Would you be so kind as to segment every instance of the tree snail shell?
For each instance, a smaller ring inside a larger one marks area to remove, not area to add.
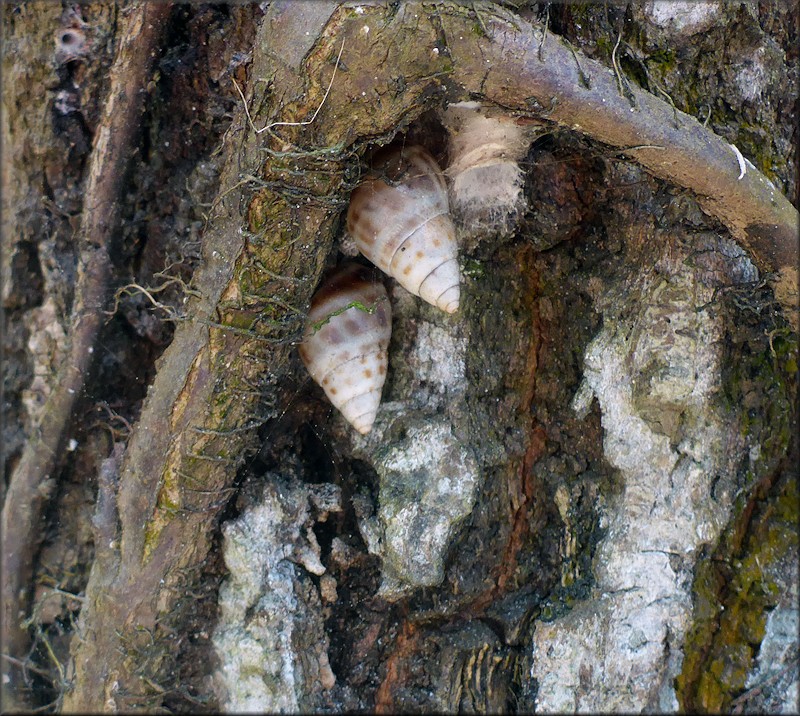
[[[448,313],[453,313],[458,309],[460,293],[459,283],[458,250],[454,226],[450,217],[445,179],[434,158],[420,145],[391,150],[379,159],[373,172],[352,194],[347,219],[348,231],[365,257],[411,292]]]
[[[347,263],[336,269],[313,297],[307,319],[304,337],[299,349],[299,353],[311,376],[323,389],[331,402],[360,433],[365,434],[370,431],[377,414],[388,365],[388,348],[391,332],[391,307],[383,284],[373,279],[371,270],[356,263]]]
[[[442,119],[450,134],[449,152],[450,160],[446,173],[450,181],[450,202],[453,213],[463,233],[467,235],[483,235],[488,231],[505,233],[513,230],[525,205],[523,193],[524,175],[519,163],[525,157],[533,137],[532,130],[518,125],[514,118],[475,102],[461,102],[449,106],[443,114]]]

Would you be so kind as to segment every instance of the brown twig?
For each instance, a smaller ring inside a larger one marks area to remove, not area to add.
[[[142,107],[153,56],[171,4],[166,2],[135,2],[125,10],[120,44],[110,73],[110,82],[103,114],[95,135],[86,185],[84,206],[79,233],[78,274],[70,322],[70,343],[65,360],[59,371],[51,394],[43,409],[41,422],[27,444],[11,479],[2,512],[2,653],[13,658],[3,660],[3,673],[8,677],[4,687],[7,696],[18,700],[17,706],[24,707],[25,696],[19,689],[20,671],[15,666],[15,659],[23,659],[29,647],[28,633],[22,624],[28,609],[31,579],[35,556],[43,534],[42,516],[56,485],[57,473],[69,422],[92,362],[93,346],[104,318],[111,268],[109,248],[118,217],[118,198],[133,142],[139,127],[138,118]]]
[[[494,16],[489,22],[489,38],[465,36],[459,13],[440,11],[453,63],[452,81],[498,105],[521,112],[529,112],[532,101],[543,107],[553,106],[546,118],[612,146],[655,145],[664,149],[639,149],[629,156],[656,176],[693,191],[703,209],[723,222],[736,239],[752,251],[761,270],[775,274],[771,281],[776,294],[797,331],[797,266],[800,253],[797,210],[763,174],[750,164],[743,173],[739,151],[695,119],[636,86],[628,85],[624,96],[620,94],[620,75],[595,60],[581,56],[582,69],[576,69],[573,57],[578,55],[560,38],[551,34],[543,37],[540,30],[519,21],[513,25]],[[548,62],[538,62],[539,52],[544,52]],[[592,75],[591,87],[583,81],[585,75]]]

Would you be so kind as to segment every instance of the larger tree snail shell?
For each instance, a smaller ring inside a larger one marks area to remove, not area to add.
[[[453,313],[458,309],[460,297],[458,251],[454,226],[450,216],[445,179],[434,158],[419,145],[389,151],[377,159],[373,172],[353,191],[347,217],[347,228],[362,254],[387,274],[393,277],[407,290],[448,313]]]
[[[356,263],[347,263],[337,268],[319,289],[312,299],[303,340],[299,348],[299,353],[311,376],[323,389],[331,402],[361,434],[369,433],[376,417],[388,366],[388,349],[391,333],[391,307],[383,284],[373,279],[371,270]]]

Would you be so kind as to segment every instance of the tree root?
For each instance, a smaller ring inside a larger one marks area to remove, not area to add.
[[[509,21],[494,16],[488,21],[489,37],[475,37],[464,30],[460,13],[442,8],[439,13],[453,63],[452,80],[474,95],[479,95],[508,109],[530,115],[532,107],[550,108],[545,118],[624,151],[655,175],[692,191],[704,210],[724,223],[735,239],[752,252],[759,268],[768,275],[777,298],[796,332],[798,328],[798,261],[800,257],[800,239],[797,210],[766,177],[749,162],[742,168],[739,151],[695,119],[633,84],[626,82],[623,95],[620,74],[582,55],[580,67],[576,68],[573,49],[559,37],[545,33],[509,14]],[[355,52],[355,40],[348,40],[348,50]]]
[[[10,680],[3,684],[6,695],[19,699],[17,707],[24,707],[25,697],[20,682],[21,672],[14,666],[28,654],[29,638],[23,622],[28,609],[34,559],[44,531],[41,520],[57,482],[57,473],[73,409],[83,390],[92,361],[94,344],[103,321],[111,273],[110,244],[117,221],[118,198],[133,142],[140,126],[138,120],[152,61],[170,4],[138,2],[127,9],[116,58],[110,72],[110,84],[102,118],[96,132],[87,181],[84,206],[79,234],[80,249],[75,297],[70,320],[69,350],[54,382],[54,388],[42,412],[41,422],[27,444],[11,479],[2,512],[2,602],[2,653],[12,659],[4,659],[3,672]]]

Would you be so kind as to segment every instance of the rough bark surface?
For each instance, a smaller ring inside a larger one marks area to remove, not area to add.
[[[118,219],[118,199],[127,166],[130,148],[139,129],[146,84],[165,18],[169,15],[170,4],[137,3],[127,8],[123,15],[120,44],[115,56],[107,98],[94,139],[86,184],[86,195],[90,198],[84,204],[77,236],[79,248],[68,335],[69,340],[50,394],[41,411],[41,417],[26,444],[9,482],[2,511],[3,561],[2,588],[3,606],[2,643],[7,654],[19,660],[28,650],[28,638],[23,622],[30,603],[34,556],[41,540],[40,522],[56,483],[53,474],[66,442],[67,427],[93,363],[94,349],[103,320],[109,289],[113,229]],[[55,39],[62,44],[66,30]]]
[[[797,185],[792,171],[762,156],[743,170],[731,143],[664,99],[662,81],[682,110],[679,68],[648,65],[659,51],[680,53],[691,33],[719,25],[720,42],[745,26],[767,56],[760,97],[797,82],[778,55],[786,24],[717,10],[669,25],[655,8],[507,8],[494,3],[365,5],[287,2],[225,10],[181,6],[173,11],[140,163],[129,180],[145,198],[123,200],[123,226],[133,226],[165,175],[176,174],[160,218],[147,218],[148,233],[127,232],[121,258],[143,268],[119,274],[120,310],[115,317],[136,339],[110,332],[114,346],[150,344],[138,384],[117,407],[135,426],[102,439],[86,431],[53,510],[64,511],[72,473],[96,475],[97,500],[79,499],[83,520],[93,508],[93,532],[75,544],[95,543],[91,573],[54,612],[37,588],[29,634],[37,649],[24,664],[45,672],[64,710],[332,710],[419,711],[752,709],[796,706],[797,663],[792,654],[797,572],[787,568],[797,550],[797,493],[790,476],[796,449],[796,211],[777,188]],[[448,101],[479,99],[543,129],[524,162],[526,207],[518,226],[472,238],[462,253],[462,308],[448,317],[387,280],[394,318],[388,379],[375,428],[358,437],[305,377],[295,350],[306,308],[324,271],[349,250],[341,236],[348,195],[378,147],[395,140],[424,143],[445,166],[447,138],[440,113]],[[199,162],[170,115],[207,131]],[[171,335],[144,310],[151,299],[177,328],[155,367],[152,362]],[[38,586],[63,587],[57,562],[41,562]],[[7,299],[29,311],[42,300],[17,289]],[[170,210],[191,241],[166,240]],[[160,264],[178,259],[183,268],[159,275]],[[34,695],[44,681],[23,671]],[[601,29],[586,38],[589,19]],[[556,31],[584,48],[573,50]]]

